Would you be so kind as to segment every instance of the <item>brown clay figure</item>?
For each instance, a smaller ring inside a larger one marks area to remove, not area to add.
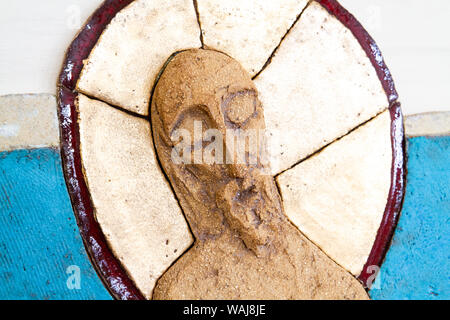
[[[228,130],[262,130],[265,126],[263,108],[258,99],[258,93],[249,75],[237,61],[222,53],[212,50],[194,49],[179,53],[166,65],[155,88],[151,106],[151,120],[157,155],[182,207],[195,239],[193,246],[173,264],[159,280],[153,294],[153,299],[368,299],[367,294],[360,282],[329,258],[300,232],[285,216],[282,202],[274,178],[266,174],[265,165],[261,160],[251,164],[248,159],[259,156],[247,150],[245,163],[207,162],[179,163],[173,159],[174,148],[179,141],[174,138],[181,129],[194,137],[200,123],[203,135],[213,128],[225,138]],[[194,139],[190,151],[194,153],[207,147],[206,143]],[[224,158],[234,154],[224,138]]]

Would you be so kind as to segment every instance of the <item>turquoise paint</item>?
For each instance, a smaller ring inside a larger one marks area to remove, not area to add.
[[[62,173],[59,152],[51,149],[37,149],[0,153],[0,299],[111,299],[94,270],[85,252],[73,214]],[[450,137],[425,138],[419,137],[408,140],[408,177],[405,201],[397,230],[375,286],[370,292],[372,299],[450,299],[450,292],[450,167]],[[81,290],[67,288],[67,281],[73,273],[71,266],[79,267]]]
[[[51,149],[36,149],[0,153],[0,299],[112,299],[98,277],[86,254],[74,217],[63,177],[59,152]],[[80,270],[80,289],[76,289],[77,285],[77,270]],[[67,281],[73,289],[68,289]]]
[[[380,271],[377,288],[370,291],[371,298],[376,300],[387,299],[420,299],[433,300],[450,298],[450,136],[429,138],[425,137],[411,138],[408,142],[408,171],[406,192],[404,204],[399,223],[394,236],[392,244]]]

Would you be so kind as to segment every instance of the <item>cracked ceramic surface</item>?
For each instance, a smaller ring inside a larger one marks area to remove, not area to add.
[[[77,85],[79,91],[112,104],[143,115],[148,114],[148,107],[151,89],[158,73],[169,56],[174,52],[182,49],[201,46],[199,36],[200,32],[197,21],[195,10],[191,0],[158,1],[138,0],[133,2],[116,15],[101,36],[98,42],[85,62],[83,70]]]
[[[392,150],[391,141],[391,118],[388,110],[380,115],[296,166],[277,177],[287,216],[305,235],[339,264],[357,276],[361,273],[370,253],[383,216],[391,183]]]
[[[205,46],[219,50],[238,60],[252,76],[256,75],[264,66],[268,58],[279,44],[282,38],[296,20],[308,2],[307,0],[281,0],[277,1],[265,0],[251,0],[245,1],[233,0],[229,1],[211,0],[197,0],[199,16]]]
[[[389,107],[387,98],[373,66],[353,34],[334,17],[329,14],[320,4],[313,2],[308,6],[300,19],[283,41],[269,65],[255,80],[263,104],[267,127],[271,134],[270,146],[273,172],[277,174],[287,169],[314,152],[337,139]]]

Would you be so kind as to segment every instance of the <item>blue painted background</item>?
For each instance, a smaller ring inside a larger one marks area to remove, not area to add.
[[[73,214],[63,177],[59,151],[51,149],[36,149],[0,153],[0,299],[111,299],[88,259]],[[393,241],[374,288],[370,292],[372,299],[450,299],[450,137],[427,138],[421,137],[408,139],[408,178],[404,206]],[[73,267],[80,270],[80,289],[73,288],[75,273]]]
[[[393,240],[392,244],[380,271],[378,282],[379,288],[371,290],[370,294],[373,299],[394,299],[398,300],[409,299],[433,300],[450,298],[450,136],[445,137],[421,137],[408,139],[408,170],[406,194],[402,212]]]
[[[36,149],[0,153],[0,299],[112,299],[99,279],[87,256],[75,221],[63,176],[59,151],[48,149]],[[76,289],[79,282],[80,289]]]

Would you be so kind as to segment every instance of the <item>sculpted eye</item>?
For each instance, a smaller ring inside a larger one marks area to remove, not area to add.
[[[191,154],[190,159],[194,159],[195,152],[202,152],[203,148],[208,144],[204,139],[205,133],[207,130],[215,128],[214,121],[205,109],[207,107],[199,105],[201,106],[193,106],[179,114],[176,121],[172,126],[171,135],[172,143],[176,144],[179,143],[178,138],[181,136],[190,141],[183,141],[184,145],[188,144]]]
[[[214,128],[214,122],[209,113],[205,110],[206,106],[193,106],[179,114],[175,123],[170,126],[172,127],[171,134],[172,134],[177,130],[181,130],[181,129],[189,131],[189,132],[193,138],[195,131],[195,127],[201,127],[203,131]]]
[[[257,103],[256,92],[248,90],[250,91],[245,91],[231,94],[225,98],[223,104],[223,108],[229,121],[238,127],[244,124],[255,114],[256,110]]]

